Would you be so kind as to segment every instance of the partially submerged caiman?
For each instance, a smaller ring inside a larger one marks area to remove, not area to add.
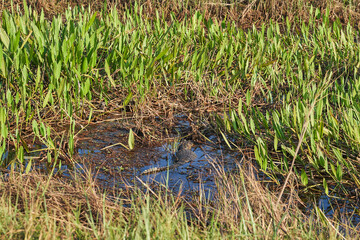
[[[151,174],[159,172],[176,168],[188,162],[195,160],[197,157],[196,153],[194,153],[191,149],[193,145],[194,144],[190,141],[184,140],[180,145],[177,152],[175,153],[174,158],[174,164],[170,165],[171,166],[159,167],[154,167],[146,170],[141,173],[140,175]]]

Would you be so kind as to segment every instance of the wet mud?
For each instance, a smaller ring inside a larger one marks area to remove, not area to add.
[[[201,192],[210,200],[216,191],[215,175],[217,170],[214,166],[223,168],[227,171],[237,170],[237,165],[242,163],[242,155],[237,151],[229,150],[226,146],[219,144],[218,138],[215,134],[206,136],[211,141],[195,141],[192,150],[198,156],[194,161],[188,162],[176,168],[147,175],[140,174],[148,168],[169,166],[173,164],[175,151],[181,137],[180,133],[190,133],[190,123],[184,120],[180,120],[173,131],[175,134],[167,140],[145,143],[135,143],[134,149],[130,150],[126,148],[128,142],[129,130],[120,121],[107,121],[89,126],[77,136],[78,140],[75,149],[74,157],[77,161],[76,165],[62,163],[60,167],[55,166],[54,172],[64,177],[70,177],[69,172],[75,170],[79,172],[91,171],[92,177],[106,189],[115,189],[128,188],[135,185],[144,189],[152,189],[163,186],[175,193],[180,194],[191,201],[191,197]],[[314,201],[318,202],[317,206],[328,216],[333,216],[338,210],[349,213],[349,218],[355,225],[360,222],[360,216],[353,213],[358,210],[357,203],[346,199],[328,196],[320,191],[317,195],[311,194],[300,194],[304,202],[304,212],[310,212],[313,207]],[[32,145],[33,151],[25,157],[26,162],[32,159],[32,167],[48,173],[53,170],[53,164],[36,160],[41,158],[42,150],[47,147],[39,144]],[[16,156],[15,151],[7,151],[3,156],[3,162],[11,162]]]

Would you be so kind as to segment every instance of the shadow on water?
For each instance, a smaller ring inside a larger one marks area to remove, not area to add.
[[[237,164],[241,163],[241,154],[236,151],[231,151],[224,147],[210,142],[196,143],[192,150],[196,153],[197,157],[194,161],[186,163],[176,168],[165,171],[147,175],[139,175],[148,168],[170,166],[173,162],[173,153],[176,146],[173,140],[168,142],[136,145],[134,150],[130,151],[118,143],[127,143],[129,131],[119,123],[115,121],[90,126],[80,135],[75,154],[75,158],[81,160],[74,166],[63,164],[54,166],[46,162],[45,157],[41,163],[35,159],[40,159],[41,149],[46,149],[45,145],[32,145],[34,151],[25,157],[25,167],[20,171],[25,171],[27,162],[32,158],[32,167],[44,172],[49,173],[53,170],[65,177],[71,177],[70,170],[83,173],[85,169],[90,170],[96,180],[106,188],[121,188],[135,185],[152,188],[162,185],[176,193],[180,193],[190,200],[192,196],[201,190],[208,199],[212,199],[213,194],[216,190],[216,184],[214,180],[215,172],[211,162],[218,164],[228,171],[237,170]],[[350,214],[349,220],[355,225],[360,222],[360,216],[352,213],[359,210],[354,201],[327,196],[323,193],[315,196],[305,194],[301,196],[306,203],[305,212],[313,209],[313,203],[317,201],[317,206],[328,216],[333,216],[339,212]],[[188,121],[180,121],[175,132],[186,132],[190,129]],[[16,153],[8,150],[2,157],[2,161],[6,163],[16,158]],[[213,142],[217,142],[217,137],[209,134],[208,138]]]

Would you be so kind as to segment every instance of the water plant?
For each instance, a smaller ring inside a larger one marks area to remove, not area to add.
[[[74,153],[77,133],[97,119],[115,112],[124,116],[131,114],[139,122],[160,115],[171,116],[173,112],[185,112],[210,121],[209,125],[215,126],[228,147],[241,150],[246,158],[256,161],[263,173],[276,183],[285,187],[290,179],[301,182],[303,192],[309,192],[319,188],[329,195],[345,197],[352,193],[352,188],[359,185],[359,145],[360,139],[359,94],[359,60],[358,32],[350,23],[344,26],[340,20],[331,21],[330,11],[323,12],[311,6],[308,20],[298,19],[295,24],[286,17],[282,23],[272,22],[245,30],[228,21],[205,18],[203,13],[196,12],[179,20],[174,13],[166,17],[164,12],[157,11],[153,18],[145,17],[142,6],[135,5],[132,10],[127,9],[122,16],[116,9],[96,12],[79,7],[67,9],[65,13],[48,20],[43,11],[39,12],[24,4],[24,10],[3,11],[0,32],[0,158],[4,165],[19,164],[22,172],[30,173],[32,161],[25,161],[33,143],[38,142],[45,146],[48,162],[61,168],[62,161],[71,161]],[[10,164],[3,157],[9,147],[14,148],[16,153]],[[131,129],[128,138],[128,149],[134,149],[134,134]],[[278,204],[284,195],[282,190],[277,198]],[[151,229],[146,217],[145,229]],[[254,232],[257,226],[251,226]]]

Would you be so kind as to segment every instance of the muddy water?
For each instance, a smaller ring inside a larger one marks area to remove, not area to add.
[[[210,142],[200,143],[194,142],[195,146],[191,149],[196,153],[197,158],[193,161],[173,169],[166,171],[145,175],[140,175],[144,170],[155,167],[165,167],[173,164],[173,154],[176,148],[177,143],[172,139],[156,144],[152,143],[144,146],[135,144],[135,148],[131,152],[119,143],[127,144],[128,135],[128,131],[115,122],[111,122],[104,124],[90,127],[80,138],[87,139],[78,143],[77,154],[84,159],[86,159],[86,165],[95,171],[96,178],[108,187],[120,187],[124,186],[124,180],[129,184],[139,184],[146,183],[152,186],[161,184],[176,192],[189,193],[199,190],[200,186],[205,192],[208,195],[215,191],[214,170],[211,163],[221,164],[226,170],[234,169],[241,159],[241,155],[237,152],[227,150],[220,146]],[[183,130],[189,125],[185,122],[180,122],[179,127]]]
[[[141,143],[135,142],[135,148],[131,151],[119,143],[127,145],[129,132],[119,121],[111,121],[89,126],[77,135],[77,141],[74,158],[78,162],[74,167],[63,162],[60,169],[56,166],[54,172],[62,175],[66,177],[70,177],[69,172],[75,170],[79,172],[86,172],[85,169],[90,170],[95,179],[104,187],[109,189],[116,188],[130,187],[136,184],[139,186],[148,186],[152,188],[159,186],[166,186],[174,192],[183,194],[189,196],[194,193],[198,193],[200,188],[209,198],[216,189],[214,178],[215,173],[213,165],[219,165],[227,171],[234,169],[241,161],[241,154],[236,151],[232,151],[221,145],[214,143],[219,141],[216,136],[212,135],[207,136],[210,141],[204,142],[198,142],[194,141],[194,146],[192,149],[198,157],[194,160],[171,170],[145,175],[140,174],[147,169],[155,167],[165,167],[173,164],[173,157],[177,147],[180,137],[179,133],[189,133],[191,128],[189,122],[180,119],[177,126],[174,129],[174,135],[169,137],[169,139],[161,142]],[[46,163],[46,151],[40,151],[47,148],[43,145],[32,145],[31,147],[34,152],[27,154],[26,159],[32,158],[32,166],[44,172],[51,173],[53,166]],[[9,150],[3,157],[4,162],[11,162],[11,160],[16,158],[15,152]],[[190,134],[187,139],[192,139]],[[36,161],[42,159],[42,161]]]
[[[116,121],[110,121],[88,127],[79,135],[75,155],[79,163],[75,166],[75,170],[83,172],[85,168],[91,171],[94,178],[106,188],[121,188],[136,185],[143,187],[147,186],[154,188],[163,185],[174,192],[183,194],[188,198],[201,189],[209,199],[216,190],[214,179],[215,171],[213,163],[219,164],[224,167],[226,171],[236,169],[237,164],[241,164],[241,154],[235,151],[230,151],[226,147],[215,144],[218,140],[214,134],[206,136],[213,142],[194,142],[195,146],[191,149],[198,155],[195,160],[171,170],[147,175],[139,175],[145,170],[150,168],[167,166],[173,164],[173,154],[176,148],[175,133],[174,137],[159,143],[135,144],[135,148],[131,151],[127,149],[119,143],[127,145],[129,131]],[[349,214],[349,220],[356,224],[360,222],[360,216],[352,213],[359,209],[354,202],[335,197],[331,198],[323,193],[316,195],[303,194],[303,200],[307,202],[304,212],[312,210],[314,201],[318,202],[317,206],[328,216],[333,216],[338,211]],[[41,151],[29,154],[26,159],[33,158],[32,166],[38,169],[49,172],[52,168],[51,164],[36,161]],[[186,121],[179,121],[175,132],[182,133],[190,132],[190,124]],[[69,168],[74,169],[70,165],[62,164],[61,169],[54,170],[68,177]],[[3,162],[9,162],[16,157],[14,152],[8,151],[3,156]],[[40,150],[47,147],[40,145],[33,145],[32,148]]]

